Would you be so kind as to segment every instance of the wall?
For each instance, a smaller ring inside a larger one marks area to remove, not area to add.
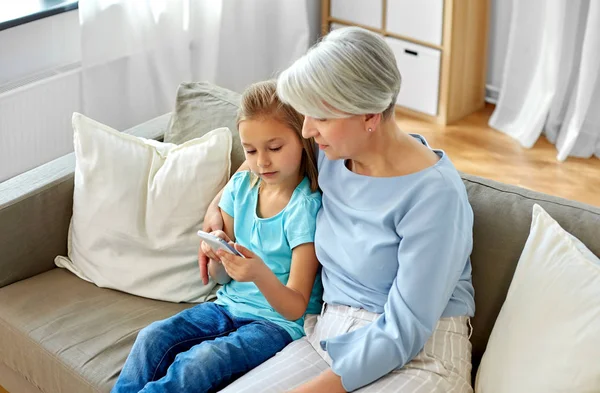
[[[0,85],[47,69],[81,61],[81,45],[78,16],[78,11],[74,10],[0,31]]]
[[[505,55],[507,50],[510,21],[512,6],[512,1],[508,0],[491,0],[489,28],[488,49],[488,59],[487,80],[488,90],[499,92],[502,85],[503,72]]]
[[[68,153],[73,150],[71,119],[72,112],[81,111],[79,63],[81,59],[81,49],[78,16],[77,10],[31,22],[26,24],[0,31],[0,182]],[[61,74],[57,73],[57,68],[62,68]]]
[[[314,44],[320,36],[321,30],[321,0],[307,0],[308,12],[310,17],[309,22],[310,45]]]

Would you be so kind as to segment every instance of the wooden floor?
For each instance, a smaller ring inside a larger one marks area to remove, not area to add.
[[[6,390],[1,387],[3,386],[0,386],[0,393],[8,393]]]
[[[404,131],[424,135],[431,147],[444,150],[449,156],[458,170],[468,173],[542,192],[590,204],[596,206],[600,206],[600,159],[594,157],[589,159],[569,158],[564,162],[556,161],[557,149],[542,136],[532,149],[523,148],[517,141],[508,136],[489,127],[487,123],[495,107],[488,104],[485,108],[452,125],[441,126],[398,115],[397,122]]]

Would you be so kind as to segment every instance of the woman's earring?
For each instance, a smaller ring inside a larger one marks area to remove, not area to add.
[[[371,132],[373,131],[372,128],[368,128],[368,131]]]

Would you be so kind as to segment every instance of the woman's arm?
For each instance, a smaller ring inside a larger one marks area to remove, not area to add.
[[[228,275],[221,262],[216,260],[210,259],[208,265],[208,273],[215,283],[222,285],[226,284],[231,281],[231,277]]]
[[[208,273],[213,280],[218,284],[223,285],[231,281],[231,277],[227,273],[222,263],[218,258],[218,255],[210,255],[210,253],[205,253],[205,255],[209,256],[210,260],[208,264]],[[220,214],[222,215],[223,223],[223,231],[215,231],[218,232],[225,233],[226,237],[222,236],[218,236],[227,241],[235,241],[234,230],[233,232],[234,224],[234,218],[220,209]],[[218,235],[217,233],[213,232],[213,234]]]
[[[292,252],[292,261],[290,274],[287,285],[284,285],[257,255],[239,244],[235,244],[235,248],[246,257],[244,258],[220,250],[216,253],[221,259],[229,276],[237,281],[244,282],[250,281],[254,282],[271,306],[286,319],[293,320],[301,318],[306,310],[314,283],[319,264],[315,254],[314,243],[304,243],[294,248]]]

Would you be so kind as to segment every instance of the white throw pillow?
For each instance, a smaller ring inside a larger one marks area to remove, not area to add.
[[[119,132],[75,112],[73,117],[75,157],[76,161],[73,212],[68,240],[68,258],[58,256],[54,263],[97,285],[153,299],[176,302],[202,302],[214,294],[212,283],[205,287],[201,282],[197,260],[199,241],[196,233],[201,227],[205,212],[210,202],[227,181],[230,169],[231,133],[227,128],[216,129],[201,137],[178,145],[141,138]]]
[[[600,392],[600,260],[577,239],[560,227],[538,204],[533,207],[532,226],[505,301],[492,332],[477,375],[475,392],[480,393],[497,393]]]

